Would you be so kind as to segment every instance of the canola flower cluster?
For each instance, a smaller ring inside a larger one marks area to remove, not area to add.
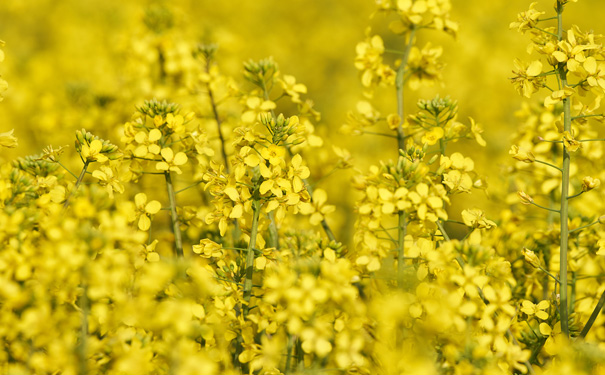
[[[600,312],[605,302],[605,219],[602,202],[582,196],[598,189],[605,170],[599,165],[603,152],[596,121],[605,119],[598,110],[605,91],[603,39],[596,34],[562,26],[566,0],[555,0],[555,16],[548,17],[533,4],[510,27],[533,36],[528,51],[541,56],[528,64],[516,59],[512,84],[528,99],[542,89],[551,91],[543,101],[526,104],[517,114],[521,123],[511,148],[510,185],[515,191],[498,217],[490,218],[476,206],[460,211],[461,221],[452,220],[452,204],[460,195],[488,192],[487,182],[469,155],[451,150],[456,143],[486,147],[482,126],[473,119],[458,119],[458,102],[446,96],[420,100],[414,113],[404,113],[405,92],[441,82],[443,50],[428,43],[419,47],[418,36],[428,28],[456,37],[457,23],[450,19],[450,0],[375,0],[376,14],[389,24],[389,38],[367,29],[366,38],[357,45],[355,62],[365,96],[349,114],[341,132],[368,138],[375,135],[393,138],[393,158],[365,168],[357,167],[348,149],[332,147],[314,131],[320,116],[307,96],[307,86],[282,71],[272,58],[245,62],[243,79],[223,74],[217,45],[189,42],[174,30],[169,7],[151,6],[143,19],[147,32],[127,61],[133,72],[132,90],[122,100],[148,96],[159,98],[140,101],[131,117],[123,119],[116,138],[98,129],[76,131],[74,146],[47,146],[40,154],[22,157],[0,167],[0,374],[309,374],[605,374],[605,330]],[[341,239],[329,216],[337,210],[320,181],[326,173],[318,154],[334,155],[331,170],[352,169],[352,185],[358,192],[354,238]],[[396,108],[385,108],[373,96],[382,89],[394,92]],[[0,134],[0,147],[18,147],[12,131]],[[70,153],[80,158],[80,172],[73,173],[65,160]],[[458,239],[448,233],[454,225],[464,229]],[[386,49],[384,40],[396,40],[401,43]],[[0,95],[8,85],[0,78]]]

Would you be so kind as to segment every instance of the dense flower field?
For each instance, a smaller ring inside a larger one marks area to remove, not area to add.
[[[449,0],[356,0],[344,7],[335,2],[257,2],[121,1],[59,2],[10,0],[0,5],[7,18],[0,23],[0,160],[0,374],[173,374],[177,375],[220,374],[605,374],[605,208],[599,182],[605,178],[604,146],[605,38],[585,23],[605,9],[599,2],[564,0],[525,3],[496,31],[503,14],[477,17],[488,2],[455,3]],[[449,65],[467,68],[447,79]]]

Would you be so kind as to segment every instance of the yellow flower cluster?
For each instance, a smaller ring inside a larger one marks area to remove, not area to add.
[[[320,116],[308,96],[311,87],[282,72],[273,58],[244,62],[242,79],[225,74],[217,45],[194,42],[184,26],[185,15],[174,12],[171,3],[153,2],[143,12],[135,35],[119,42],[126,87],[114,97],[74,85],[67,88],[66,118],[87,110],[75,134],[75,148],[48,146],[40,154],[21,157],[0,167],[0,374],[87,374],[266,375],[322,373],[361,374],[586,374],[603,372],[605,332],[601,310],[605,304],[605,203],[585,198],[597,194],[605,174],[601,133],[592,123],[605,118],[599,111],[605,91],[605,54],[599,34],[560,27],[564,7],[575,1],[556,0],[556,17],[546,18],[534,2],[510,27],[532,36],[529,51],[541,56],[528,63],[515,59],[513,85],[528,100],[543,88],[550,89],[545,100],[523,106],[515,115],[521,124],[512,137],[511,164],[502,168],[508,182],[488,193],[484,167],[468,145],[486,146],[482,126],[473,119],[460,120],[458,101],[442,96],[417,100],[413,111],[407,92],[442,82],[442,47],[427,41],[423,31],[433,28],[455,36],[458,26],[450,18],[450,0],[375,0],[376,14],[388,27],[369,28],[352,64],[359,72],[364,97],[346,117],[343,134],[365,136],[351,151],[321,138]],[[369,161],[363,153],[389,144],[370,141],[372,135],[392,142],[392,159]],[[507,206],[496,215],[483,210],[476,190]],[[342,184],[347,168],[356,197],[336,193]],[[0,134],[0,146],[18,146],[11,130]],[[347,198],[354,202],[350,213],[342,205]],[[472,197],[472,207],[461,204],[464,195]],[[143,103],[130,118],[132,103]],[[7,86],[0,77],[0,96]],[[54,123],[42,114],[40,123]]]

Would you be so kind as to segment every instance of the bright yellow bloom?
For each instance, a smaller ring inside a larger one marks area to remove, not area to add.
[[[102,152],[103,144],[99,139],[93,139],[90,144],[84,143],[82,144],[80,153],[82,157],[85,161],[90,162],[96,161],[102,163],[107,161],[109,159]]]
[[[113,192],[115,191],[121,194],[124,192],[124,186],[118,178],[115,169],[108,166],[102,165],[100,168],[92,172],[92,176],[100,180],[99,183],[100,185],[105,187],[110,197],[113,198]]]
[[[261,149],[261,156],[266,160],[268,160],[271,165],[281,165],[284,161],[284,157],[286,152],[285,148],[277,145],[272,144],[267,147]]]
[[[512,155],[513,158],[517,160],[522,161],[526,163],[531,163],[535,161],[535,157],[534,154],[530,151],[528,152],[520,151],[519,147],[515,145],[512,145],[510,150],[509,151],[509,155]]]
[[[186,164],[188,160],[187,155],[183,152],[179,152],[175,155],[173,150],[170,148],[163,148],[160,153],[163,159],[163,161],[156,163],[156,170],[169,171],[173,171],[179,174],[183,174],[179,166]]]
[[[541,266],[540,261],[538,257],[533,251],[526,248],[525,249],[524,247],[522,251],[526,262],[530,264],[531,266],[535,268],[539,268]]]
[[[545,310],[550,309],[550,303],[548,300],[544,300],[540,301],[537,305],[527,300],[522,301],[522,306],[520,310],[529,316],[535,316],[539,319],[544,320],[548,319],[549,315]]]
[[[147,203],[147,197],[145,193],[138,193],[135,197],[135,205],[137,210],[135,219],[132,220],[137,220],[137,225],[140,230],[145,231],[149,230],[151,223],[150,217],[156,214],[160,211],[161,207],[161,203],[157,200],[153,200]]]
[[[14,131],[14,129],[11,130],[7,132],[0,133],[0,147],[13,148],[17,147],[18,146],[18,142],[17,138],[13,135]]]

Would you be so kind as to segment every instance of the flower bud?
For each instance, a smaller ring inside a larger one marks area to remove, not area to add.
[[[599,179],[595,179],[589,176],[586,176],[582,181],[582,192],[586,192],[598,187],[600,185],[600,181]]]
[[[531,250],[528,249],[524,247],[522,251],[526,262],[530,264],[531,266],[535,268],[539,268],[540,267],[540,263],[539,259],[535,253]]]
[[[526,193],[522,191],[519,191],[517,194],[520,199],[522,204],[527,204],[525,205],[531,204],[535,201]]]

